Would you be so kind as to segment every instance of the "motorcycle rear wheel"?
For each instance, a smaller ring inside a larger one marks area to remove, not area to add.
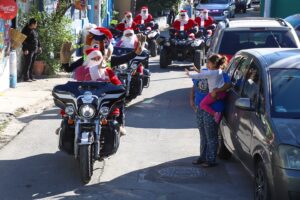
[[[91,179],[91,177],[93,173],[93,164],[91,150],[91,145],[82,145],[84,146],[80,146],[79,151],[79,157],[80,173],[81,179],[84,184],[87,184]]]

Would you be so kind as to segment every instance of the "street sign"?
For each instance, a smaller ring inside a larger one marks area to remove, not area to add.
[[[5,20],[10,20],[16,17],[18,9],[16,2],[13,0],[0,0],[0,18],[1,18]]]

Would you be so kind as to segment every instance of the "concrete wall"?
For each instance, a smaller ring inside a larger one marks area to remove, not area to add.
[[[271,17],[277,17],[284,18],[286,17],[300,12],[299,7],[300,9],[300,1],[298,0],[279,0],[273,1],[275,0],[270,0],[271,2],[270,18]],[[263,15],[264,12],[265,0],[261,0],[261,14]]]
[[[10,81],[9,77],[10,73],[9,68],[9,58],[8,56],[4,58],[3,59],[0,63],[0,92],[5,90],[9,88],[9,79]]]

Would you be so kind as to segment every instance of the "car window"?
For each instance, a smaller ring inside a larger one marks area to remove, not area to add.
[[[244,49],[259,48],[263,48],[282,47],[297,48],[297,45],[295,39],[292,34],[289,30],[275,30],[277,31],[264,30],[264,28],[254,28],[249,30],[237,31],[229,30],[224,32],[220,45],[219,52],[217,53],[224,54],[234,55],[238,51]]]
[[[237,66],[243,57],[239,55],[237,56],[236,56],[230,61],[229,66],[227,72],[227,73],[230,78],[232,77],[235,70]]]
[[[239,63],[231,79],[231,81],[233,85],[234,90],[238,93],[239,93],[243,84],[245,77],[245,75],[248,69],[251,62],[252,61],[248,58],[243,58]]]
[[[299,105],[300,93],[297,91],[300,91],[300,70],[293,68],[288,69],[285,68],[281,69],[270,69],[271,85],[271,92],[272,96],[271,107],[273,117],[296,118],[300,118],[300,103]]]
[[[254,107],[257,107],[258,105],[257,100],[258,102],[259,86],[259,78],[260,80],[259,70],[258,66],[252,61],[249,67],[245,76],[245,81],[242,92],[241,96],[247,98],[249,98],[251,102]]]

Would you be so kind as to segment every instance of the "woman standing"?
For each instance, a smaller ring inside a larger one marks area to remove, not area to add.
[[[207,79],[192,79],[193,83],[193,87],[191,91],[190,99],[190,103],[192,107],[196,113],[197,123],[200,135],[200,157],[192,163],[196,165],[200,165],[203,167],[212,167],[216,165],[216,160],[218,144],[218,130],[219,126],[216,122],[213,116],[203,110],[201,110],[199,106],[201,102],[209,92]],[[225,72],[223,76],[225,84],[222,88],[218,88],[212,92],[214,96],[218,92],[222,91],[224,92],[231,87],[230,81],[228,76]],[[223,57],[219,55],[215,55],[208,58],[208,63],[214,65],[219,65],[217,64],[225,65],[225,63],[220,62]],[[217,112],[222,112],[224,108],[224,101],[218,100],[211,105],[213,109]]]

